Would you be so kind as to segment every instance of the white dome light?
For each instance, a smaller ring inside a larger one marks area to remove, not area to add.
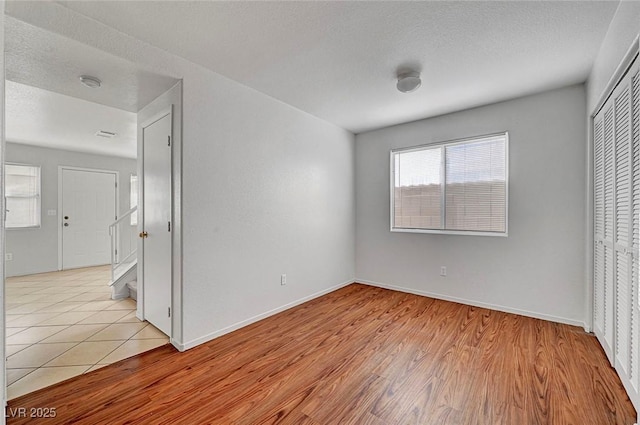
[[[83,75],[79,77],[81,83],[87,87],[92,88],[99,88],[101,85],[101,80],[95,77],[84,75]]]
[[[412,71],[398,75],[397,88],[400,92],[407,93],[412,92],[419,88],[421,85],[420,73]]]

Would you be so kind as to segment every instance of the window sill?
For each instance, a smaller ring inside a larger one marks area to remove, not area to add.
[[[407,228],[395,228],[391,227],[390,231],[396,233],[416,233],[429,234],[452,235],[477,236],[507,237],[508,237],[508,232],[494,232],[472,231],[443,230],[437,229],[429,229]]]

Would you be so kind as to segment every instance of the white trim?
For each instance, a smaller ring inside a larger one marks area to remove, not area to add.
[[[359,283],[367,285],[396,291],[448,301],[488,309],[549,321],[576,326],[585,327],[584,322],[577,320],[525,310],[489,303],[446,295],[388,284],[379,282],[360,279],[356,279],[356,283]]]
[[[595,277],[593,269],[594,265],[595,247],[594,242],[595,236],[594,205],[594,139],[593,128],[594,116],[588,117],[586,160],[587,161],[585,173],[586,182],[585,215],[585,231],[587,247],[585,257],[585,303],[584,307],[585,331],[590,332],[594,331],[594,305],[595,301],[594,296]]]
[[[62,224],[60,220],[63,215],[62,209],[63,201],[63,170],[68,170],[90,172],[109,174],[114,174],[116,179],[115,196],[115,205],[116,217],[119,213],[119,192],[120,188],[119,171],[112,170],[98,169],[60,165],[58,167],[58,185],[57,189],[58,193],[57,201],[57,208],[58,212],[57,216],[58,238],[58,271],[63,270],[63,249]],[[89,265],[85,267],[90,267]]]
[[[324,295],[357,282],[353,279],[351,279],[331,287],[296,300],[276,308],[236,323],[214,332],[208,334],[185,343],[181,344],[173,340],[170,342],[180,351],[184,351],[192,348],[239,329],[266,318]]]

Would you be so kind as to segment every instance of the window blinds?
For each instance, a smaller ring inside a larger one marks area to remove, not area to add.
[[[392,230],[408,231],[415,230],[494,233],[507,234],[507,133],[497,135],[479,137],[463,141],[445,143],[397,151],[392,151],[392,210]]]
[[[5,187],[6,209],[6,228],[17,228],[36,227],[40,226],[40,167],[23,165],[5,164]]]

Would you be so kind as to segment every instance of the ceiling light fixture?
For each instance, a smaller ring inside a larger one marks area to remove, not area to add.
[[[398,90],[403,93],[407,93],[412,92],[418,89],[421,85],[420,73],[413,71],[398,74],[397,87]]]
[[[83,75],[79,77],[81,83],[87,87],[92,88],[99,88],[101,85],[101,80],[95,77],[86,75]]]

